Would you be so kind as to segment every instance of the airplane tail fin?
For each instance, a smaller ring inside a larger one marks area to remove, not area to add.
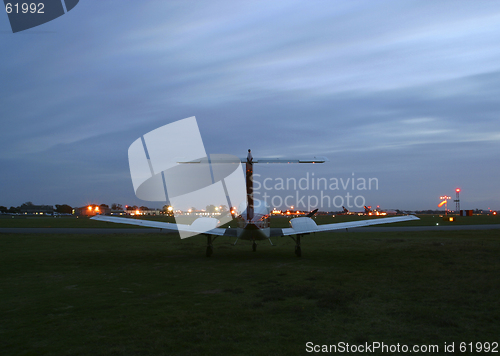
[[[318,209],[316,209],[312,211],[305,216],[308,217],[310,217],[308,218],[312,217],[317,213]]]

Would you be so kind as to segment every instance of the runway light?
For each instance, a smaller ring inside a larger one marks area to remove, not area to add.
[[[96,213],[97,212],[99,211],[99,207],[97,205],[95,208]]]

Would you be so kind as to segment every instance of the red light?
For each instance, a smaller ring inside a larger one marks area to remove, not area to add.
[[[460,188],[456,188],[456,192],[459,193],[461,191]]]

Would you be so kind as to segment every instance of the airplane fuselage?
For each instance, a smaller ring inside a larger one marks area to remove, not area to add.
[[[250,219],[247,218],[247,211],[248,207],[237,216],[238,225],[237,230],[237,235],[239,239],[248,240],[262,240],[270,238],[270,208],[262,201],[254,201],[253,213]]]

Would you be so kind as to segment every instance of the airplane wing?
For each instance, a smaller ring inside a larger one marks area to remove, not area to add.
[[[295,158],[288,158],[284,157],[286,158],[254,158],[252,159],[252,163],[324,163],[328,161],[329,160],[325,157],[316,157],[299,159]],[[244,158],[240,158],[242,163],[246,163],[248,159]]]
[[[182,231],[197,234],[206,234],[222,236],[234,236],[236,229],[217,228],[218,219],[202,217],[197,219],[190,225],[170,223],[148,220],[125,218],[101,215],[97,215],[91,218],[93,220],[142,226],[167,230],[174,232]]]
[[[280,158],[253,158],[251,163],[324,163],[328,161],[327,157],[320,156],[316,157],[299,159],[297,158],[288,158],[284,157]],[[232,158],[218,157],[216,159],[212,159],[212,163],[234,163],[234,160]],[[179,161],[176,163],[183,164],[207,163],[209,161],[205,158],[203,159],[199,159],[187,161]],[[247,158],[240,158],[241,163],[247,163]]]
[[[366,220],[362,220],[350,222],[339,223],[319,225],[316,224],[313,219],[306,217],[301,217],[290,220],[291,228],[282,228],[281,236],[311,233],[316,232],[324,232],[342,229],[353,228],[373,225],[391,223],[414,220],[419,220],[419,218],[413,215],[406,215],[408,216],[403,216]],[[273,235],[277,235],[275,232]]]

